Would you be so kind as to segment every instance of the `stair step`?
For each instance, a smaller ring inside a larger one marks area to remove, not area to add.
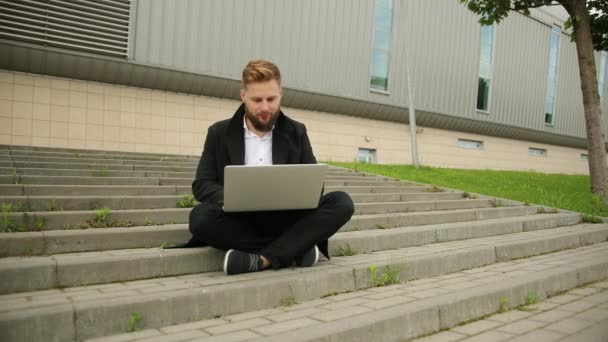
[[[117,210],[168,208],[176,208],[181,200],[186,196],[191,196],[187,191],[180,195],[150,196],[143,197],[139,196],[0,196],[0,203],[11,204],[13,212],[51,211],[66,210],[70,211],[79,210],[94,210],[105,207]],[[355,214],[367,214],[437,210],[491,207],[496,204],[493,199],[483,199],[473,200],[461,198],[453,200],[406,201],[366,203],[357,203],[355,197]]]
[[[141,326],[145,328],[158,328],[173,324],[190,322],[202,319],[274,308],[287,300],[299,302],[316,300],[328,294],[367,289],[370,285],[371,278],[369,266],[374,265],[378,271],[390,267],[402,281],[447,275],[453,273],[489,265],[484,274],[470,273],[471,282],[447,284],[442,291],[433,293],[426,304],[434,303],[433,310],[424,309],[427,323],[432,312],[438,320],[420,332],[420,325],[403,319],[422,308],[420,305],[400,305],[373,313],[377,316],[366,315],[356,322],[365,322],[369,330],[377,324],[379,328],[387,324],[386,317],[399,312],[399,329],[416,329],[414,337],[498,311],[501,297],[509,296],[511,305],[521,304],[532,290],[544,296],[608,277],[608,242],[599,242],[594,245],[556,253],[551,263],[546,263],[548,255],[505,264],[496,264],[495,244],[489,241],[486,245],[464,248],[455,244],[452,249],[437,245],[432,251],[409,253],[411,248],[336,259],[331,263],[323,263],[311,268],[288,269],[228,277],[214,273],[208,273],[121,283],[13,294],[0,296],[0,329],[6,336],[28,336],[30,340],[48,339],[48,332],[52,331],[63,339],[73,338],[84,339],[127,331],[131,314],[138,313],[142,318]],[[329,332],[290,331],[289,341]],[[327,308],[343,308],[355,303],[361,304],[373,302],[352,300],[347,303],[337,303]],[[350,324],[340,324],[341,330],[352,330],[353,317],[349,317]],[[389,299],[390,306],[408,301]],[[59,330],[48,330],[52,323]],[[464,292],[449,293],[449,288]],[[365,341],[372,340],[371,335],[365,335]],[[408,287],[417,282],[398,285]],[[286,340],[285,335],[277,340]],[[532,270],[523,269],[528,265]]]
[[[518,207],[482,208],[466,209],[442,210],[428,209],[431,211],[425,211],[405,213],[392,213],[355,215],[342,227],[341,231],[376,229],[403,226],[484,220],[495,218],[536,214],[540,208],[535,206],[520,206]],[[7,218],[18,226],[23,226],[30,230],[82,229],[92,226],[87,221],[94,220],[97,214],[97,210],[80,210],[78,211],[45,211],[26,213],[11,212],[7,214]],[[114,223],[109,226],[124,227],[143,225],[151,225],[181,223],[188,223],[190,208],[160,208],[152,209],[114,210],[109,211],[109,217]],[[463,204],[468,205],[467,200],[462,200]],[[432,202],[434,207],[437,202]]]
[[[105,185],[42,185],[0,184],[0,192],[8,196],[45,196],[49,195],[54,196],[90,196],[97,195],[101,196],[106,195],[139,196],[172,195],[178,195],[186,193],[191,193],[191,185],[176,186],[170,185],[157,186]]]
[[[61,254],[44,257],[20,257],[0,259],[0,278],[7,279],[0,284],[0,293],[6,293],[114,282],[206,272],[221,271],[224,253],[216,249],[206,248],[171,250],[164,250],[157,248],[149,248],[96,252]],[[524,222],[510,222],[499,227],[495,222],[492,233],[504,235],[498,236],[478,238],[466,241],[467,249],[490,243],[500,243],[495,247],[496,259],[502,261],[564,249],[580,247],[582,241],[589,242],[606,241],[608,237],[608,225],[581,225],[569,227],[550,228],[540,231],[524,232]],[[346,233],[338,233],[330,241],[330,255],[339,257],[340,249],[346,246],[355,246],[351,250],[359,253],[365,253],[423,245],[428,245],[420,251],[413,249],[408,254],[415,255],[421,251],[440,248],[448,241],[447,236],[463,235],[474,228],[479,236],[488,225],[469,228],[451,228],[437,229],[433,227],[422,227],[416,230],[405,228],[379,232],[372,236],[368,232]],[[437,239],[437,235],[442,236],[441,240]],[[435,242],[437,246],[429,246]]]
[[[561,213],[557,214],[541,214],[511,217],[472,222],[460,222],[365,231],[342,232],[331,238],[330,253],[339,256],[341,247],[345,248],[344,238],[348,237],[348,247],[356,252],[361,253],[397,247],[401,244],[408,246],[424,243],[441,242],[536,230],[573,225],[580,222],[580,214]],[[0,234],[0,257],[30,255],[43,255],[64,253],[137,248],[171,245],[188,240],[190,236],[187,224],[144,226],[126,228],[112,228],[57,230],[42,232],[32,232]]]

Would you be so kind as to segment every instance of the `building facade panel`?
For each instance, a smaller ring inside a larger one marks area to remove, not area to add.
[[[555,125],[551,127],[544,124],[547,70],[551,25],[515,12],[495,27],[489,113],[481,113],[475,109],[479,68],[480,25],[477,16],[456,1],[437,0],[429,1],[393,1],[392,30],[390,45],[388,90],[386,95],[370,91],[369,84],[374,22],[374,2],[365,0],[305,1],[264,0],[255,2],[234,0],[218,1],[152,1],[137,1],[137,24],[135,32],[135,62],[238,80],[243,65],[251,58],[266,58],[275,61],[285,74],[284,85],[288,88],[403,107],[408,107],[407,66],[409,62],[416,108],[424,111],[484,121],[490,121],[572,136],[584,136],[583,121],[579,115],[563,115],[579,111],[581,101],[574,45],[566,34],[562,34],[559,57]]]
[[[496,34],[494,54],[491,108],[488,119],[522,127],[531,127],[535,128],[544,127],[544,118],[547,76],[547,65],[549,57],[549,47],[550,27],[544,24],[521,15],[514,13],[496,26]]]

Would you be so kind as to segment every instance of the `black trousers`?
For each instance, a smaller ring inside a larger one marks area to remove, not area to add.
[[[315,245],[327,240],[341,228],[350,219],[354,212],[354,205],[348,193],[338,191],[326,194],[321,197],[318,208],[310,210],[301,210],[225,213],[218,204],[202,203],[192,209],[190,215],[189,228],[195,240],[210,246],[225,250],[233,249],[261,254],[267,258],[275,269],[291,265],[294,259]],[[327,256],[327,245],[320,250]]]

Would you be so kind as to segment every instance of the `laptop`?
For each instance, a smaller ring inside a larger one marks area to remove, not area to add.
[[[290,164],[286,165],[258,166],[248,166],[236,165],[226,166],[224,172],[224,198],[223,211],[229,212],[310,209],[317,208],[318,206],[328,165],[324,164]]]

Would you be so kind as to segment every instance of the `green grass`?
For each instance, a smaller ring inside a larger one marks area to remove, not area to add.
[[[385,165],[365,164],[357,163],[357,170],[402,179],[470,192],[510,199],[533,204],[537,204],[585,213],[598,216],[608,216],[608,207],[605,200],[591,194],[588,176],[579,175],[549,174],[533,172],[451,169],[445,168],[421,167],[417,169],[409,165]],[[335,162],[327,162],[330,164],[351,169],[355,167],[353,163]]]

